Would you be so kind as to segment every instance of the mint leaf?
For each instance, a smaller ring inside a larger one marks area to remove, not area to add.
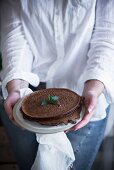
[[[41,104],[42,106],[46,106],[48,104],[48,100],[44,99],[45,100],[42,100]]]
[[[49,95],[48,98],[49,103],[53,104],[57,104],[59,97],[57,96],[53,96]]]
[[[58,96],[51,96],[51,100],[57,101],[59,98]]]
[[[49,104],[57,104],[59,97],[58,96],[54,96],[50,95],[49,94],[48,99],[43,99],[41,103],[42,106],[45,106]]]

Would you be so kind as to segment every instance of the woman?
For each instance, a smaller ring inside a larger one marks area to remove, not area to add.
[[[2,87],[3,95],[5,100],[4,105],[7,116],[11,121],[9,122],[5,114],[1,115],[2,119],[10,137],[19,166],[21,170],[31,169],[37,150],[37,143],[35,140],[35,135],[29,132],[24,131],[16,127],[11,123],[13,120],[12,109],[15,104],[20,99],[20,89],[24,87],[28,87],[29,84],[35,87],[39,86],[39,82],[46,82],[46,87],[64,87],[75,91],[80,95],[84,95],[85,109],[84,116],[81,122],[74,126],[67,135],[72,144],[76,158],[73,169],[82,170],[89,170],[91,167],[103,138],[107,117],[106,109],[110,103],[114,102],[114,80],[113,76],[114,70],[113,63],[114,65],[114,17],[114,11],[113,10],[114,4],[113,0],[63,0],[54,1],[54,0],[47,1],[25,0],[9,0],[5,1],[2,1],[1,15],[2,23],[1,22],[2,29],[2,41],[3,69]]]

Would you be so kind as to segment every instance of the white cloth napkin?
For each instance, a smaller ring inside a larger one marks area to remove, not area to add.
[[[75,160],[75,158],[74,154],[73,149],[69,140],[64,132],[57,132],[59,133],[47,134],[36,134],[36,139],[39,144],[39,145],[36,157],[32,167],[31,170],[70,170],[70,168]],[[20,90],[20,94],[22,98],[23,97],[28,94],[32,92],[32,90],[28,88],[24,88]]]

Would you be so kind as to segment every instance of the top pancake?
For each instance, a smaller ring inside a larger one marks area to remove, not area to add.
[[[67,114],[73,110],[74,110],[80,106],[81,98],[79,95],[72,91],[68,89],[60,88],[48,88],[50,89],[45,89],[34,92],[28,95],[24,98],[22,102],[22,106],[21,108],[24,113],[25,114],[29,117],[34,118],[52,118],[59,117],[63,116]],[[48,99],[48,97],[49,95],[54,96],[58,96],[58,104],[52,104],[50,103],[45,106],[42,106],[41,104],[44,99]]]

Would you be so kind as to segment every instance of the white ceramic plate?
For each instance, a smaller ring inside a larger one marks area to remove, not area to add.
[[[42,134],[50,133],[54,133],[67,130],[75,125],[70,123],[69,123],[66,125],[62,124],[55,126],[50,126],[42,125],[37,122],[31,121],[24,119],[20,111],[21,104],[23,99],[20,99],[16,104],[14,107],[13,111],[13,115],[15,120],[17,124],[23,128],[36,133],[44,133]],[[80,120],[81,122],[82,116],[82,115],[81,113],[80,119],[77,120],[76,125]]]

